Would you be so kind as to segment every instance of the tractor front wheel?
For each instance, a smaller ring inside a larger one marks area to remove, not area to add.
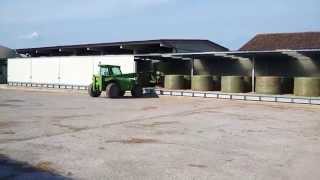
[[[91,83],[88,87],[88,92],[91,97],[98,97],[102,94],[101,93],[100,91],[97,91],[93,89],[93,85]]]
[[[143,90],[141,86],[137,85],[135,85],[131,91],[132,96],[135,97],[139,97],[143,96]]]
[[[106,90],[106,96],[110,98],[115,98],[119,97],[120,93],[120,89],[118,85],[115,83],[111,83],[107,85]]]

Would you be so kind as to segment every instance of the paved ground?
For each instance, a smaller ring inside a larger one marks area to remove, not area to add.
[[[84,94],[80,94],[57,92],[37,92],[18,90],[0,90],[0,178],[31,179],[35,178],[44,179],[131,179],[220,179],[264,179],[268,180],[283,179],[300,179],[316,180],[320,179],[320,106],[300,105],[236,101],[196,98],[176,97],[147,98],[139,99],[126,98],[120,99],[91,98]]]

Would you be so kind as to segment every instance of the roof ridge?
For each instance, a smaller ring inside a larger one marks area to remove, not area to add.
[[[306,31],[304,32],[281,32],[275,33],[277,32],[273,33],[259,33],[255,35],[255,37],[259,36],[270,35],[283,35],[298,34],[307,34],[320,33],[320,31]]]
[[[16,48],[19,49],[35,49],[54,48],[63,48],[75,46],[92,46],[111,45],[118,45],[125,44],[144,43],[152,42],[173,41],[206,41],[215,44],[217,44],[209,40],[205,39],[149,39],[145,40],[137,40],[119,41],[102,42],[98,42],[92,43],[82,42],[77,44],[73,44],[57,45],[47,46],[49,45],[36,47],[26,48]]]

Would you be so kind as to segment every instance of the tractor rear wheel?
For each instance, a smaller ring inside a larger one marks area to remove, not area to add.
[[[88,87],[88,92],[91,97],[98,97],[102,94],[100,93],[102,92],[98,91],[93,90],[93,86],[91,83]]]
[[[139,97],[143,96],[143,90],[141,86],[137,85],[135,85],[131,91],[132,96],[135,97]]]
[[[120,89],[118,85],[115,83],[111,83],[107,85],[106,90],[106,96],[110,98],[115,98],[119,97],[120,93]]]

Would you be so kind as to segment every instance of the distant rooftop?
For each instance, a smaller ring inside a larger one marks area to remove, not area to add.
[[[1,46],[0,44],[0,59],[4,59],[9,58],[16,57],[16,53],[15,51],[4,46]]]
[[[243,51],[262,51],[279,50],[288,49],[292,50],[313,49],[320,49],[320,32],[303,32],[299,33],[283,33],[263,34],[259,34],[257,35],[238,50]]]
[[[80,55],[96,55],[119,54],[134,54],[157,53],[180,53],[197,52],[220,51],[228,51],[228,49],[220,45],[215,43],[208,40],[194,39],[161,39],[157,40],[135,41],[104,43],[89,44],[71,45],[59,46],[45,47],[31,48],[19,49],[15,50],[20,54],[24,54],[32,57],[47,56],[57,56]]]

